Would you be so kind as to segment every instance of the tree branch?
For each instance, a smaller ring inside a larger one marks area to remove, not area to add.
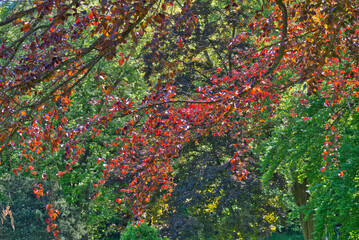
[[[6,19],[5,20],[0,22],[0,26],[3,26],[8,24],[17,19],[25,16],[29,14],[31,14],[37,10],[37,7],[36,7],[26,10],[18,12],[14,14],[10,17]]]
[[[278,54],[273,64],[266,72],[263,76],[264,77],[268,75],[274,71],[278,66],[280,61],[282,58],[284,54],[285,46],[285,42],[287,35],[288,20],[287,11],[285,4],[281,1],[283,0],[276,0],[277,3],[282,12],[282,21],[283,23],[281,40],[279,49]]]

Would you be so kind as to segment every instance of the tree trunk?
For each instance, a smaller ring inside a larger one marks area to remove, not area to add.
[[[307,192],[307,179],[305,178],[301,184],[295,177],[294,182],[294,184],[292,188],[292,193],[297,206],[302,206],[306,204],[309,199],[310,195]],[[305,215],[302,213],[300,213],[300,219],[304,237],[305,240],[309,240],[313,239],[314,226],[313,215],[311,215],[306,219],[305,220]]]

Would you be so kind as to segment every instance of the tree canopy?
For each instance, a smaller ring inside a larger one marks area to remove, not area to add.
[[[57,240],[62,235],[57,223],[60,212],[55,199],[57,195],[47,185],[61,185],[65,200],[87,221],[97,226],[113,220],[124,223],[131,220],[139,223],[145,220],[163,224],[161,231],[174,238],[180,238],[170,224],[177,224],[171,215],[175,211],[196,222],[192,227],[206,231],[196,214],[204,216],[206,207],[196,210],[197,201],[211,203],[220,222],[216,231],[227,237],[232,235],[220,228],[233,220],[225,217],[247,208],[255,216],[279,216],[283,210],[273,193],[286,192],[283,181],[291,182],[294,202],[298,205],[305,239],[320,238],[339,223],[346,237],[358,236],[355,220],[345,221],[341,212],[344,201],[349,215],[357,212],[356,202],[358,194],[355,149],[357,126],[359,71],[359,1],[241,0],[214,1],[208,0],[58,0],[16,1],[0,2],[0,171],[36,180],[34,191],[36,198],[48,197],[46,228]],[[239,215],[237,221],[246,218],[251,224],[232,227],[242,237],[246,237],[254,225],[264,227],[258,232],[267,234],[274,221]],[[149,213],[161,202],[164,218],[160,221]],[[344,185],[352,199],[347,202],[335,192]],[[99,211],[108,216],[99,222],[94,211]],[[260,177],[262,181],[277,188],[262,189]],[[251,206],[241,202],[241,191],[250,195],[243,197]],[[92,202],[101,197],[106,203]],[[258,201],[257,195],[263,195],[264,202]],[[213,206],[216,201],[221,203],[221,207]],[[107,209],[99,209],[99,205],[106,205]],[[263,174],[257,171],[262,166]]]

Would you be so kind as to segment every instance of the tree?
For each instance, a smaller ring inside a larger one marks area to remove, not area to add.
[[[117,199],[118,203],[126,202],[131,205],[135,218],[139,219],[155,191],[159,190],[163,196],[170,196],[173,190],[172,161],[186,143],[206,135],[222,136],[231,130],[231,137],[237,141],[235,154],[228,161],[228,166],[240,181],[249,175],[245,168],[245,154],[253,143],[252,133],[261,134],[257,131],[267,119],[260,118],[268,111],[267,118],[273,118],[281,100],[281,95],[298,83],[307,83],[307,95],[321,95],[332,104],[338,104],[347,97],[355,97],[358,83],[358,3],[354,1],[285,1],[281,0],[252,4],[248,1],[238,4],[234,1],[228,1],[225,10],[240,12],[243,5],[251,11],[246,23],[228,45],[235,60],[223,60],[222,63],[228,66],[227,71],[217,68],[215,73],[205,85],[197,88],[194,94],[181,98],[171,80],[161,79],[142,100],[122,98],[115,90],[116,85],[108,81],[105,74],[93,72],[95,66],[106,61],[118,61],[121,67],[127,58],[120,48],[133,48],[142,36],[153,35],[150,45],[155,46],[161,43],[159,39],[168,33],[163,29],[170,23],[180,30],[177,45],[182,47],[195,29],[197,19],[191,8],[192,1],[184,1],[178,6],[171,1],[106,1],[94,2],[57,0],[59,1],[36,1],[32,4],[24,3],[0,21],[0,31],[8,30],[11,26],[12,33],[1,39],[0,54],[1,60],[0,139],[2,156],[19,154],[24,160],[15,164],[11,161],[2,161],[8,170],[17,174],[41,164],[46,156],[63,150],[65,158],[62,169],[58,170],[58,177],[72,171],[86,150],[81,145],[81,141],[100,134],[103,129],[121,117],[128,122],[117,129],[109,145],[118,146],[116,155],[105,160],[100,185],[116,174],[124,185]],[[85,88],[84,81],[85,77],[94,77],[106,98],[106,104],[102,104],[102,112],[86,117],[83,123],[72,126],[66,113],[71,107],[73,97],[79,89]],[[56,209],[49,205],[48,210],[53,217],[47,228],[55,233],[54,224]],[[243,49],[234,49],[233,45],[247,41],[253,43]],[[289,69],[292,74],[289,78],[282,77]],[[182,14],[173,16],[173,12]],[[173,71],[173,77],[179,72]]]
[[[288,114],[294,105],[299,105],[296,97],[283,102],[283,111],[278,112],[279,118],[272,135],[269,139],[263,158],[265,168],[270,169],[266,173],[267,177],[276,171],[284,172],[292,184],[292,190],[294,199],[300,209],[303,229],[306,239],[315,238],[321,239],[325,236],[336,236],[336,231],[343,239],[357,238],[357,231],[352,222],[357,220],[354,216],[357,209],[353,204],[356,200],[356,168],[356,155],[357,148],[353,145],[355,138],[356,125],[358,114],[352,98],[348,98],[335,105],[327,104],[329,102],[324,98],[312,97],[308,103],[295,107],[297,115]],[[323,121],[327,120],[328,116],[333,112],[337,112],[337,117],[330,120],[323,127]],[[296,91],[298,98],[304,97]],[[338,226],[342,226],[339,231]],[[307,120],[303,121],[306,116]]]
[[[1,224],[0,231],[2,239],[49,239],[51,238],[51,234],[46,231],[46,224],[44,220],[49,217],[44,210],[49,201],[53,201],[61,213],[61,217],[58,223],[59,227],[58,228],[61,232],[64,239],[83,239],[83,237],[86,233],[86,224],[81,220],[79,215],[62,197],[61,191],[58,184],[50,181],[37,181],[25,176],[15,176],[12,174],[5,174],[1,176],[0,195],[0,208],[5,210],[8,206],[12,213],[12,217],[6,217]],[[37,198],[33,191],[33,188],[35,184],[48,189],[43,198]]]
[[[233,140],[226,134],[222,137],[207,136],[208,138],[199,139],[197,143],[192,142],[186,145],[181,155],[174,165],[176,185],[171,196],[159,211],[157,207],[152,210],[151,205],[148,212],[152,215],[153,221],[156,225],[163,226],[161,232],[172,239],[235,239],[239,238],[254,239],[260,236],[267,236],[276,231],[276,226],[283,224],[286,213],[273,190],[275,188],[283,189],[286,185],[282,176],[276,175],[276,183],[272,185],[271,191],[266,192],[262,187],[259,177],[259,169],[254,158],[249,160],[246,169],[251,172],[247,179],[238,182],[232,174],[227,161],[232,156],[234,148],[228,148]]]

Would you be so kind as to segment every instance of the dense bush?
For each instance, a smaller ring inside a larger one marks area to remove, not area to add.
[[[121,240],[165,240],[169,238],[162,238],[159,236],[159,232],[157,228],[152,227],[145,223],[143,223],[139,225],[129,224],[126,228],[121,237]]]

